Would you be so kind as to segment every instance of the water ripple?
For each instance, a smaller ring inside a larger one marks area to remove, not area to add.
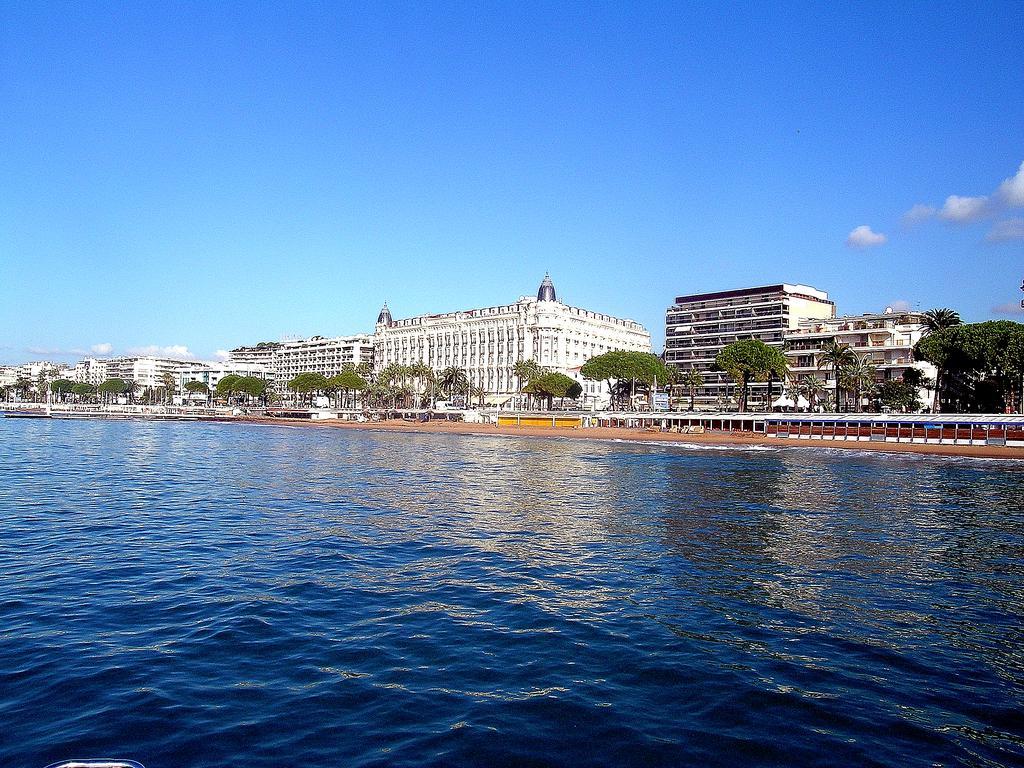
[[[419,766],[429,765],[1003,765],[1024,763],[1024,509],[1021,464],[843,452],[640,444],[215,425],[0,420],[0,755],[5,765],[33,767],[80,755],[122,754],[150,766],[279,765]]]

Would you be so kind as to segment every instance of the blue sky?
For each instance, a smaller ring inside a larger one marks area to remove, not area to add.
[[[890,304],[955,307],[970,321],[1001,317],[1024,296],[1024,83],[1022,3],[799,4],[569,3],[370,3],[4,3],[0,14],[0,362],[73,358],[92,348],[115,354],[166,347],[204,359],[238,344],[302,335],[368,332],[384,299],[397,317],[504,303],[534,291],[547,269],[564,301],[642,321],[661,348],[665,308],[680,294],[782,281],[807,283],[830,292],[842,313],[873,311]]]

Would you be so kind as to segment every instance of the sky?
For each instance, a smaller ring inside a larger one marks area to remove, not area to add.
[[[566,303],[637,320],[651,331],[656,352],[664,345],[664,312],[677,295],[781,282],[804,283],[829,292],[840,313],[949,306],[968,320],[1018,319],[1024,262],[1024,2],[1000,3],[359,3],[0,3],[0,363],[146,352],[207,359],[235,346],[291,337],[369,332],[385,299],[396,318],[507,303],[535,292],[546,270]]]

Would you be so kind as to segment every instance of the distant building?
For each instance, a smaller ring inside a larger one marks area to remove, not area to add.
[[[181,369],[178,373],[177,390],[184,396],[186,392],[185,384],[196,380],[206,385],[211,391],[215,389],[220,380],[229,375],[235,375],[243,377],[254,377],[266,380],[273,380],[272,371],[263,364],[253,363],[247,363],[230,360],[223,362],[216,362],[198,363],[186,368]]]
[[[792,377],[798,381],[813,375],[822,379],[830,390],[834,388],[835,381],[830,368],[818,368],[818,356],[823,346],[833,340],[850,347],[855,353],[875,366],[877,382],[902,378],[904,372],[910,368],[919,368],[928,378],[934,378],[937,369],[931,363],[913,361],[913,348],[924,334],[924,315],[920,312],[902,312],[887,308],[884,312],[834,318],[804,320],[786,334],[787,356]],[[918,394],[925,403],[930,398],[931,392],[923,390]]]
[[[728,407],[734,399],[736,385],[725,372],[712,370],[716,356],[726,346],[740,339],[754,338],[782,349],[786,335],[806,319],[827,319],[835,317],[835,307],[827,293],[805,285],[777,284],[765,286],[683,296],[678,297],[666,313],[666,362],[682,371],[694,369],[703,374],[704,386],[697,391],[696,404],[712,408]],[[759,401],[763,404],[768,384],[755,382],[751,385],[748,401],[752,406]]]
[[[301,373],[319,373],[328,378],[339,374],[348,366],[356,367],[363,363],[373,365],[373,339],[368,334],[339,337],[329,337],[315,336],[309,339],[278,342],[266,342],[253,346],[236,348],[230,352],[229,362],[233,364],[247,364],[261,367],[268,371],[277,392],[285,393],[288,382]]]
[[[148,356],[112,358],[106,361],[106,378],[116,378],[135,383],[140,393],[146,389],[154,389],[164,387],[164,375],[171,375],[176,385],[179,371],[195,364],[194,362]]]
[[[108,378],[107,373],[107,360],[94,358],[86,358],[79,361],[76,365],[71,368],[68,377],[69,379],[78,383],[85,383],[97,387]]]
[[[464,369],[472,385],[483,389],[491,403],[505,403],[520,387],[512,369],[516,362],[533,360],[543,367],[578,377],[579,368],[590,358],[614,350],[651,352],[650,333],[638,322],[567,305],[558,301],[550,276],[545,276],[535,297],[522,297],[510,304],[394,320],[386,303],[378,316],[374,337],[374,368],[380,370],[392,363],[404,365],[423,363],[438,371],[454,366]],[[585,397],[597,397],[602,383],[582,381]]]
[[[0,387],[13,386],[17,380],[17,367],[10,365],[2,365],[0,368]]]

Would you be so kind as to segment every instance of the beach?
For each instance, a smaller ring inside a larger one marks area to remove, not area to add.
[[[856,441],[786,438],[775,438],[752,432],[706,432],[702,434],[682,434],[671,432],[656,432],[639,429],[599,427],[581,428],[522,427],[435,420],[423,423],[396,420],[364,422],[333,420],[316,421],[259,417],[243,417],[235,420],[252,424],[269,424],[318,428],[446,434],[495,435],[514,437],[536,437],[677,444],[793,448],[822,448],[890,453],[911,453],[938,456],[953,456],[979,458],[1024,460],[1024,449],[1020,447]]]

